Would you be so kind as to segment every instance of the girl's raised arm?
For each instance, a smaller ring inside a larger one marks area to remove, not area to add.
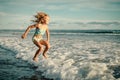
[[[22,39],[26,38],[27,35],[31,29],[37,27],[34,25],[30,25],[32,26],[28,26],[28,27],[25,31],[23,35],[21,37]]]

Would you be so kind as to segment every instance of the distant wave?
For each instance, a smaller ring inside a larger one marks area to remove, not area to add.
[[[120,30],[51,30],[51,32],[55,32],[60,33],[62,32],[67,33],[120,33]]]
[[[50,30],[50,34],[53,35],[120,35],[120,30]],[[14,35],[21,34],[26,30],[0,30],[0,34],[1,33],[5,34],[4,33],[6,34],[7,32],[7,34],[10,33]],[[34,33],[34,30],[31,30],[30,33]]]
[[[51,30],[51,34],[55,35],[59,34],[57,35],[120,35],[120,30]]]

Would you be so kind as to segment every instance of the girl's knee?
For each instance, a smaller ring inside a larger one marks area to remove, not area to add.
[[[39,47],[39,51],[42,51],[43,49],[43,47]]]
[[[47,46],[49,50],[50,47],[50,44],[48,42]]]
[[[50,44],[48,47],[49,50],[50,46]]]
[[[51,46],[47,45],[46,48],[49,49],[50,47]]]

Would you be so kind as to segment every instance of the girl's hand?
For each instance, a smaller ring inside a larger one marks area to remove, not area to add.
[[[23,39],[27,38],[26,37],[24,33],[21,37]]]

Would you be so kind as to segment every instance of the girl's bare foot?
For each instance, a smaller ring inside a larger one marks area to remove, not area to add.
[[[43,54],[44,58],[47,59],[49,57],[45,54]]]
[[[36,62],[38,62],[38,58],[34,58],[32,59]]]

